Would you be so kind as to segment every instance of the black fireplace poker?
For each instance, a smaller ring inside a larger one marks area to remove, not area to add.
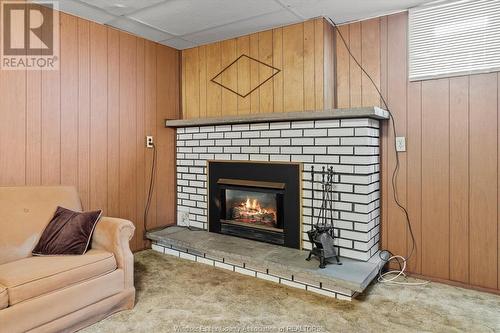
[[[308,237],[312,245],[312,247],[306,260],[311,260],[312,256],[318,257],[320,263],[319,268],[325,268],[327,263],[332,263],[328,260],[334,257],[336,265],[341,265],[334,243],[334,210],[333,206],[334,196],[334,192],[335,174],[332,166],[326,168],[323,166],[321,171],[315,171],[313,166],[311,166],[312,199],[311,218],[312,223],[316,218],[316,223],[312,226],[311,230],[307,231]],[[316,178],[321,178],[321,207],[317,216],[315,216],[315,211],[314,207]]]

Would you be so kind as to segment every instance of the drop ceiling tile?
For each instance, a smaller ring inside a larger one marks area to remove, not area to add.
[[[435,1],[433,0],[373,0],[369,1],[363,0],[336,1],[328,0],[279,0],[282,4],[306,18],[310,18],[320,16],[328,16],[338,23],[342,23],[362,19],[373,17],[400,10],[404,10],[408,8],[413,7],[426,2]]]
[[[60,11],[74,15],[83,18],[99,23],[104,23],[115,18],[115,16],[109,14],[102,10],[84,4],[77,1],[64,0],[58,2],[58,6]]]
[[[120,17],[106,23],[109,25],[117,28],[156,42],[164,40],[173,38],[174,36],[157,30],[153,28],[147,26],[139,22],[133,20],[126,17]]]
[[[268,13],[282,9],[282,8],[277,2],[269,0],[209,0],[170,0],[166,2],[130,15],[133,18],[144,23],[175,35],[184,35],[245,19]]]
[[[197,46],[195,43],[185,40],[181,38],[174,38],[172,39],[171,39],[159,42],[161,44],[175,48],[180,50],[190,48]]]
[[[161,2],[163,2],[166,0],[111,0],[113,1],[105,0],[79,0],[87,4],[97,7],[117,16],[123,15],[134,12],[141,9],[152,6]]]
[[[281,10],[276,12],[245,20],[196,33],[184,36],[187,39],[198,44],[203,44],[236,37],[259,31],[267,30],[279,26],[289,25],[301,21],[298,17],[286,10]]]

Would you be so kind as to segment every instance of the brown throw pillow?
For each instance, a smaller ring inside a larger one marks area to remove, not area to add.
[[[44,230],[38,243],[32,252],[33,255],[81,255],[85,253],[89,246],[93,231],[101,215],[102,211],[82,212],[76,212],[62,207],[58,207],[52,219]]]

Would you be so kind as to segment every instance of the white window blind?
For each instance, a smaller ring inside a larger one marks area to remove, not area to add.
[[[409,11],[409,79],[413,81],[441,77],[445,77],[500,70],[500,0],[463,0],[451,2],[441,2],[436,4],[414,8]]]

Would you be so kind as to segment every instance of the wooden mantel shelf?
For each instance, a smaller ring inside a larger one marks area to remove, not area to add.
[[[269,113],[218,117],[183,120],[165,120],[165,127],[175,128],[182,127],[234,124],[245,123],[272,122],[311,120],[338,119],[355,118],[369,118],[382,120],[389,119],[389,112],[378,107],[362,107],[360,108],[347,108],[316,111],[277,113]]]

